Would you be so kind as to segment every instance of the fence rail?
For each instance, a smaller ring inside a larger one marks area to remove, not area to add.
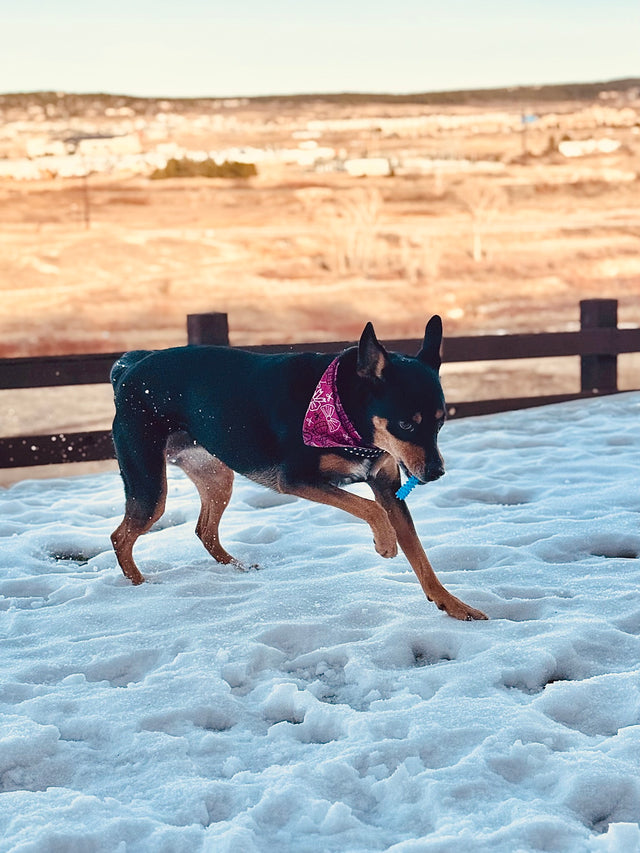
[[[443,361],[450,363],[552,357],[579,356],[581,360],[580,391],[545,396],[493,399],[448,404],[448,416],[456,418],[493,413],[617,393],[617,355],[640,352],[640,328],[620,329],[617,325],[617,300],[599,299],[580,302],[581,329],[575,332],[460,337],[446,338],[443,343]],[[116,353],[0,359],[0,389],[17,389],[106,383],[113,363],[122,353]],[[65,462],[96,461],[114,458],[110,430],[0,438],[0,468],[24,467]],[[225,313],[189,315],[187,319],[188,342],[229,345],[228,319]],[[354,343],[349,341],[250,346],[243,349],[263,353],[313,351],[318,352],[337,352]],[[412,354],[420,348],[421,340],[385,340],[385,345],[391,350]]]

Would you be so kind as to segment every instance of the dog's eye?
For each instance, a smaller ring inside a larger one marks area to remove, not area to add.
[[[398,425],[401,430],[409,432],[414,432],[416,425],[414,422],[404,421],[398,421]]]

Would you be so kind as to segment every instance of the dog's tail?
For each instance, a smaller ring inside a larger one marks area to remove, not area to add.
[[[151,354],[151,351],[143,350],[135,350],[123,354],[114,364],[110,373],[110,379],[112,384],[115,389],[123,375],[133,366],[146,357]]]

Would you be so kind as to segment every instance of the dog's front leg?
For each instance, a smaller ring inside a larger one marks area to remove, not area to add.
[[[286,482],[279,482],[278,487],[279,491],[301,497],[309,500],[341,509],[368,523],[373,533],[376,551],[382,556],[388,558],[395,557],[398,551],[396,533],[386,512],[380,504],[365,498],[353,494],[331,484],[313,485],[293,485]]]
[[[405,501],[397,499],[395,494],[400,485],[399,471],[395,462],[389,458],[368,482],[375,496],[376,500],[386,512],[397,535],[397,540],[415,573],[428,599],[434,602],[439,609],[446,611],[449,616],[461,620],[478,620],[487,619],[486,615],[480,611],[467,605],[453,595],[441,584],[434,571],[419,539],[411,516]]]

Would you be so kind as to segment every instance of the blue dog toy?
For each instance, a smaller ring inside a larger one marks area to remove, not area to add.
[[[412,475],[396,492],[396,497],[400,500],[405,500],[408,495],[413,489],[415,486],[419,485],[420,482],[418,478]]]

